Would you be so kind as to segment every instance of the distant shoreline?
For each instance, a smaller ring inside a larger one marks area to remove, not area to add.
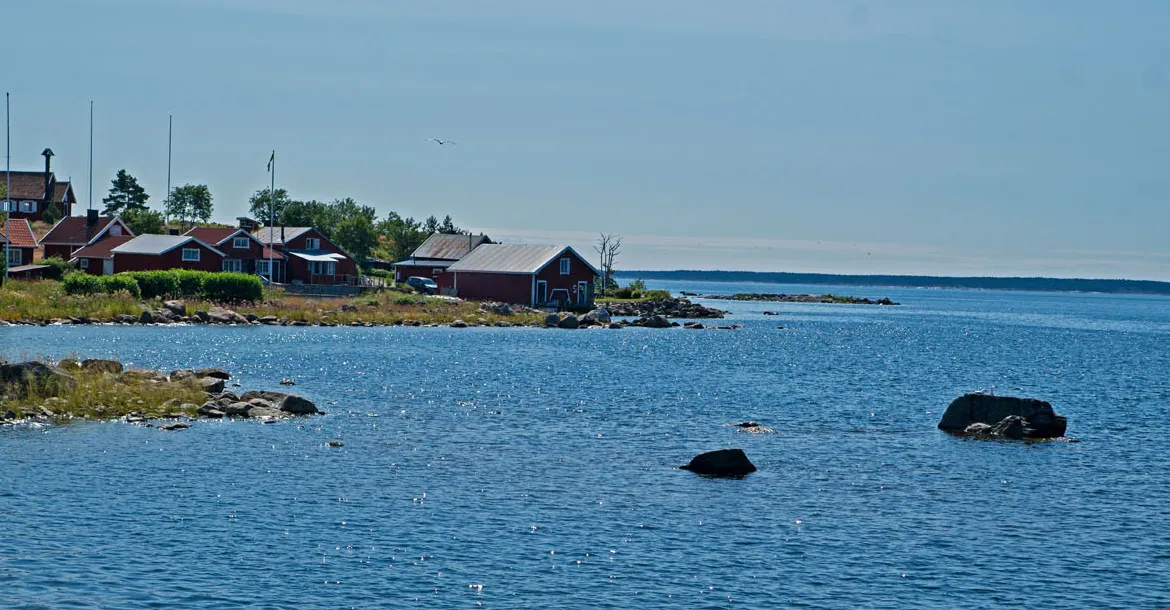
[[[745,283],[828,285],[909,288],[931,288],[1090,293],[1155,295],[1170,296],[1170,282],[1147,280],[1024,277],[970,277],[887,275],[858,275],[776,272],[676,270],[668,271],[646,271],[616,271],[615,276],[629,279]]]

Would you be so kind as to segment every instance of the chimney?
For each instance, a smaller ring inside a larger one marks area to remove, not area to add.
[[[93,227],[98,222],[99,216],[99,211],[92,209],[87,210],[87,219],[86,224],[87,228]]]
[[[47,148],[41,153],[45,158],[45,166],[44,175],[45,193],[44,198],[46,202],[46,208],[53,196],[52,187],[51,158],[54,154],[51,149]]]

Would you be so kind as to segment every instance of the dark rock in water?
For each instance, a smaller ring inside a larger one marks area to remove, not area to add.
[[[698,330],[705,329],[704,325],[700,322],[695,321],[686,322],[683,327],[687,329]]]
[[[721,477],[735,477],[744,476],[757,470],[747,457],[743,450],[737,449],[724,449],[703,453],[695,457],[686,465],[679,467],[701,475]]]
[[[139,317],[139,321],[143,324],[150,324],[155,321],[153,316],[151,312],[147,310],[144,310]]]
[[[227,417],[240,417],[245,418],[249,417],[249,411],[254,407],[250,403],[240,402],[233,402],[219,408]]]
[[[990,429],[990,433],[993,437],[1019,440],[1025,438],[1025,420],[1021,417],[1017,415],[1009,415],[1003,419]]]
[[[175,382],[190,378],[196,377],[194,370],[190,369],[173,370],[168,376],[170,381]]]
[[[11,385],[18,395],[22,395],[28,388],[30,384],[40,391],[55,393],[63,389],[73,388],[76,384],[75,378],[61,368],[38,361],[29,361],[17,363],[0,365],[0,386]]]
[[[212,377],[200,377],[198,380],[199,385],[207,394],[214,395],[222,393],[225,390],[225,380]]]
[[[569,314],[560,319],[557,325],[559,328],[566,329],[577,329],[580,325],[579,319],[574,314]]]
[[[294,380],[290,378],[283,378],[279,381],[280,385],[296,385]]]
[[[750,434],[773,434],[775,433],[774,429],[761,425],[753,421],[746,421],[732,425],[738,428],[738,431]]]
[[[954,400],[948,407],[938,425],[939,429],[955,433],[965,433],[970,425],[980,423],[995,426],[1010,416],[1019,416],[1024,422],[1024,436],[1031,438],[1055,438],[1064,436],[1067,425],[1067,418],[1055,414],[1050,404],[1042,400],[979,394],[967,394]]]
[[[766,316],[775,316],[779,315],[779,313],[775,311],[763,311],[762,314]]]
[[[188,423],[182,422],[175,422],[177,423],[163,424],[159,426],[159,430],[179,430],[186,429],[190,427]]]
[[[344,446],[343,442],[341,441],[328,441],[324,444],[329,447],[340,447]]]
[[[231,379],[231,374],[224,370],[219,368],[202,368],[195,371],[195,375],[199,377],[209,377],[226,380]]]
[[[319,413],[319,411],[313,402],[303,397],[296,395],[287,395],[280,403],[280,411],[297,415],[314,415]]]
[[[671,322],[661,315],[654,315],[648,317],[642,318],[634,322],[636,325],[648,328],[668,328],[672,326]]]
[[[550,313],[545,316],[544,325],[546,327],[551,328],[555,327],[559,325],[560,319],[558,315],[554,313]]]
[[[970,424],[964,429],[963,433],[971,436],[982,437],[986,437],[991,435],[992,426],[988,424],[980,422]]]
[[[94,372],[100,372],[112,374],[119,374],[123,372],[124,368],[122,363],[113,360],[97,359],[87,359],[80,362],[80,367],[84,370]]]

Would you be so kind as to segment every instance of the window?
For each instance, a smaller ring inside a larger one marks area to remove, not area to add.
[[[22,250],[14,248],[10,248],[8,252],[8,266],[13,267],[22,265]]]
[[[310,264],[310,273],[313,275],[335,275],[336,262],[329,261],[331,262],[317,261],[312,261]]]
[[[236,259],[225,259],[222,263],[222,270],[226,272],[233,272],[238,273],[242,272],[242,260]]]
[[[234,237],[232,245],[233,249],[249,249],[249,241],[250,241],[248,237]]]
[[[183,248],[182,253],[182,261],[189,262],[196,262],[200,261],[200,250],[197,248]]]
[[[269,260],[256,260],[256,274],[267,277],[269,274]]]
[[[313,250],[320,249],[320,239],[316,238],[306,238],[306,249]]]
[[[82,269],[88,269],[89,263],[89,259],[85,258],[81,258],[79,262],[79,267]]]
[[[110,235],[115,236],[122,236],[122,229],[120,224],[114,223],[116,224],[111,225],[110,230]]]
[[[570,260],[568,257],[560,259],[560,275],[570,275]]]
[[[26,200],[26,201],[21,202],[21,211],[29,213],[36,212],[37,210],[37,201]]]

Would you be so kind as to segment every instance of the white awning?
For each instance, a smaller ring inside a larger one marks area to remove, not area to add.
[[[335,262],[344,259],[344,256],[336,253],[320,254],[309,254],[291,251],[288,251],[287,254],[300,258],[307,261],[316,262]]]

